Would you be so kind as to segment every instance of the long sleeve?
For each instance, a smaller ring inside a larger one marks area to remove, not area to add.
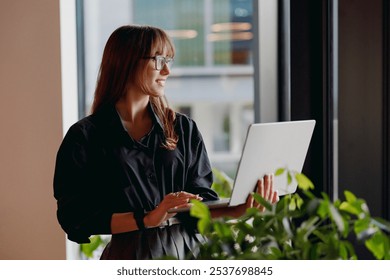
[[[80,125],[75,125],[70,128],[60,147],[57,155],[54,179],[54,195],[57,200],[57,217],[60,224],[63,229],[68,235],[69,239],[78,243],[90,243],[88,237],[93,234],[99,234],[110,233],[110,225],[112,213],[106,199],[110,194],[106,192],[102,193],[97,184],[95,178],[97,178],[96,169],[93,168],[94,157],[97,156],[93,152],[93,146],[89,140],[88,136]]]

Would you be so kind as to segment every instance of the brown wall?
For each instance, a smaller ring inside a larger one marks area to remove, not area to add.
[[[1,0],[0,5],[0,259],[65,259],[65,237],[57,223],[55,214],[56,206],[52,193],[52,181],[56,150],[62,138],[61,103],[60,35],[59,14],[59,1],[45,0],[34,1],[26,0]]]

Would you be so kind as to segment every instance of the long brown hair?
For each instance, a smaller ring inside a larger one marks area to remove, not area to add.
[[[166,33],[162,30],[156,27],[146,26],[127,25],[118,28],[112,33],[107,42],[104,50],[92,107],[92,113],[97,112],[107,106],[114,106],[120,99],[126,95],[129,85],[135,84],[148,91],[147,85],[143,84],[143,75],[145,75],[145,66],[148,61],[143,58],[155,55],[151,53],[154,49],[162,53],[165,47],[169,56],[173,57],[175,52],[174,45]],[[174,128],[175,112],[169,107],[165,96],[159,97],[154,97],[150,96],[150,101],[153,108],[163,125],[165,140],[164,147],[169,150],[175,150],[178,138]]]

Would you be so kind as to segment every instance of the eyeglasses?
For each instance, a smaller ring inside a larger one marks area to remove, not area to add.
[[[158,55],[157,56],[149,57],[143,57],[146,59],[153,59],[155,62],[155,69],[159,71],[163,69],[164,65],[167,65],[169,69],[173,65],[174,59],[172,58],[162,56]]]

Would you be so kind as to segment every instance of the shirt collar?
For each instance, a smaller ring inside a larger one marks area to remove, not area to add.
[[[105,121],[108,125],[112,127],[119,128],[124,131],[125,131],[121,118],[114,105],[110,106],[108,106],[104,109],[97,115],[100,115]],[[156,113],[152,105],[149,101],[148,105],[148,109],[151,114],[153,124],[157,124],[157,128],[158,126],[162,132],[164,127],[162,123],[162,122]]]
[[[110,126],[120,127],[126,130],[122,120],[119,113],[116,109],[115,106],[111,106],[108,108],[108,114],[112,116],[111,117],[109,121]],[[153,124],[157,124],[157,125],[163,132],[163,126],[162,122],[156,113],[154,109],[152,104],[149,101],[148,105],[148,109],[151,114]]]

